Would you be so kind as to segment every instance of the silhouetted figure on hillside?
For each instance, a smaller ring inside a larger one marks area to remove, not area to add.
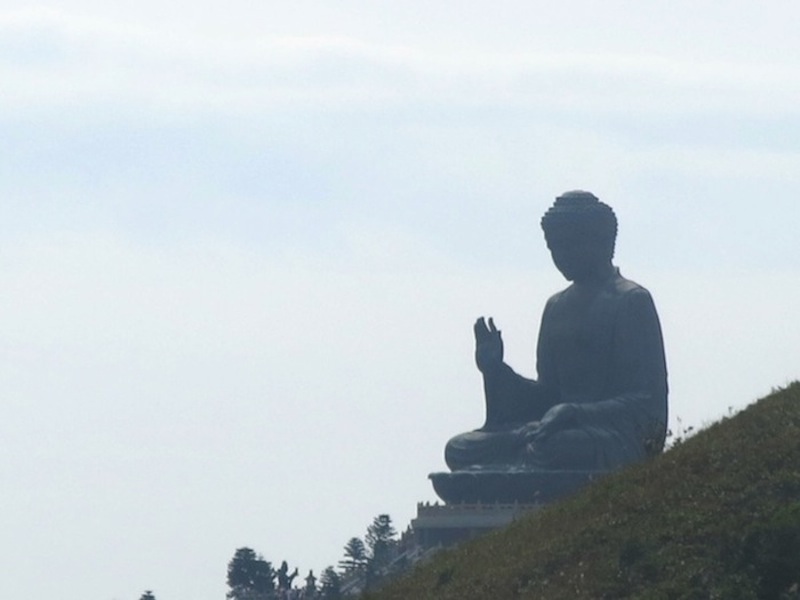
[[[279,591],[287,591],[291,588],[293,579],[298,576],[298,571],[297,567],[290,575],[288,572],[288,565],[286,561],[282,561],[281,566],[276,573],[278,580],[278,587]]]

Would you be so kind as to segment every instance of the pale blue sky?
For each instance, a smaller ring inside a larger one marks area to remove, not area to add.
[[[318,571],[340,559],[343,544],[383,511],[404,528],[419,502],[434,499],[426,474],[444,468],[441,451],[448,437],[482,422],[482,383],[472,361],[471,322],[491,313],[504,331],[509,363],[530,377],[540,312],[548,296],[564,286],[544,247],[537,222],[557,194],[572,188],[590,189],[615,208],[620,222],[617,262],[626,275],[651,289],[662,317],[669,363],[673,427],[707,423],[800,376],[795,350],[800,344],[800,257],[796,243],[800,190],[800,44],[795,33],[800,10],[794,2],[588,2],[254,2],[202,3],[78,1],[27,3],[0,0],[0,384],[4,390],[0,564],[0,597],[136,599],[148,588],[161,600],[219,600],[225,592],[225,566],[236,548],[248,544],[271,560]]]

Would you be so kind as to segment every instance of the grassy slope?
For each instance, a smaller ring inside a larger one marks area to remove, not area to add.
[[[375,600],[434,598],[460,600],[478,599],[675,598],[718,598],[729,600],[752,598],[799,598],[800,568],[800,382],[763,399],[732,418],[722,420],[654,460],[609,477],[577,495],[481,539],[435,556],[434,560],[367,598]]]

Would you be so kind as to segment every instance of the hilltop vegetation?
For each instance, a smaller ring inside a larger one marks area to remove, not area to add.
[[[370,600],[447,599],[457,600],[514,599],[556,600],[629,598],[678,599],[800,599],[800,382],[768,396],[737,415],[720,421],[653,460],[608,477],[574,497],[551,506],[504,529],[453,550],[440,553],[432,561],[376,593],[366,595]]]

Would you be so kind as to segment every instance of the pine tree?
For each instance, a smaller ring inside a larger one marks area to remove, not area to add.
[[[236,550],[233,558],[228,565],[227,583],[230,589],[226,596],[232,600],[270,600],[275,597],[275,572],[269,562],[249,548],[245,547]]]
[[[391,555],[391,548],[395,541],[395,537],[397,533],[392,524],[391,517],[387,514],[381,514],[374,518],[373,522],[368,528],[365,538],[369,552],[369,556],[373,572],[375,572],[387,566],[390,561]]]
[[[339,566],[346,571],[350,571],[364,567],[368,561],[368,555],[363,541],[359,538],[353,536],[347,543],[344,548],[344,554],[345,558],[339,562]]]
[[[322,572],[320,579],[321,586],[320,591],[320,600],[341,600],[342,597],[340,576],[335,571],[331,565]]]

